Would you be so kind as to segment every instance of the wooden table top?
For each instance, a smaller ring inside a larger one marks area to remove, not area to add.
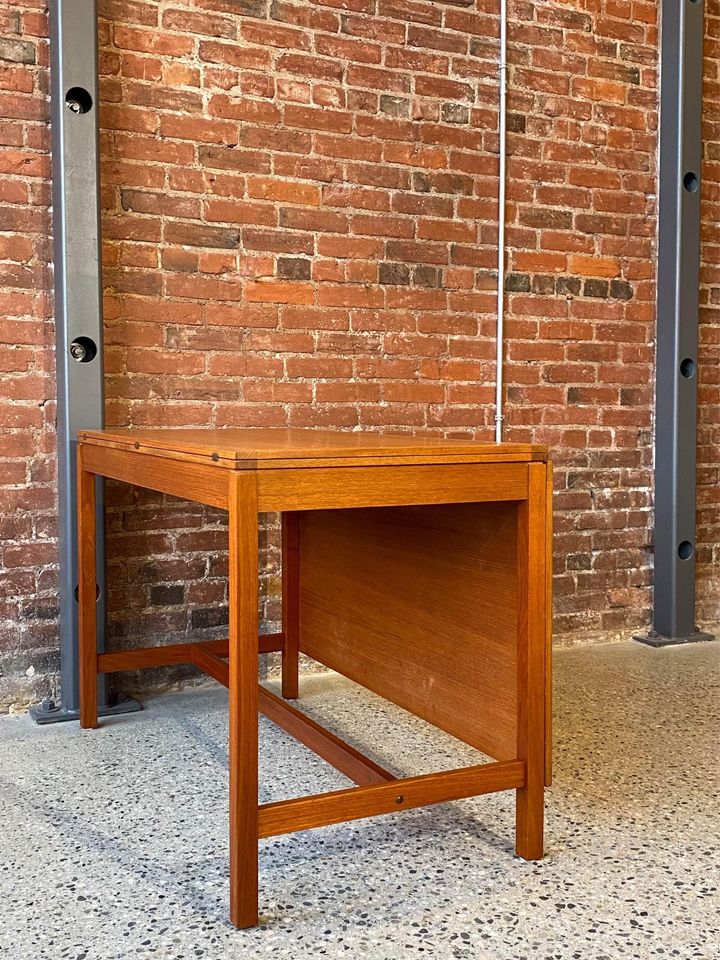
[[[347,432],[307,429],[155,429],[135,428],[79,431],[79,442],[174,459],[210,462],[231,469],[265,469],[281,466],[317,466],[331,461],[338,465],[372,464],[468,462],[525,462],[548,459],[545,446],[511,443],[494,443],[369,432]]]

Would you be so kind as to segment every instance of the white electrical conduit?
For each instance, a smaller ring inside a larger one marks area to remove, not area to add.
[[[495,441],[502,442],[503,412],[503,370],[504,348],[505,238],[506,210],[506,108],[507,86],[507,0],[500,0],[500,39],[499,62],[499,118],[498,127],[499,149],[498,223],[497,314],[496,349]]]

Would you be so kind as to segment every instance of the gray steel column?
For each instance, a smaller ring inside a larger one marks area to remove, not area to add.
[[[704,9],[702,0],[662,0],[661,39],[659,178],[655,464],[654,602],[653,629],[637,640],[656,646],[713,638],[698,631],[695,622],[695,530],[698,319],[699,305],[701,136]]]
[[[95,0],[55,0],[50,5],[51,39],[51,100],[57,406],[58,475],[59,503],[61,704],[47,700],[30,711],[39,723],[76,717],[79,705],[78,654],[76,491],[76,439],[78,428],[102,428],[104,421],[102,334],[102,296],[97,89],[97,12]],[[103,650],[105,619],[104,538],[102,486],[99,482],[98,519],[98,649]],[[99,687],[100,704],[105,705],[105,683]]]

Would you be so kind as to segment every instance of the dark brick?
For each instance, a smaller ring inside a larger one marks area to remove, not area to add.
[[[379,268],[379,280],[380,284],[391,285],[408,285],[410,282],[410,269],[408,265],[400,263],[382,262]]]
[[[258,18],[265,18],[268,11],[268,0],[226,0],[222,7],[216,2],[214,9],[225,9],[229,12],[238,16],[244,16]]]
[[[487,60],[490,47],[490,45],[487,38],[478,38],[470,40],[470,57],[477,57],[482,60]]]
[[[584,281],[584,293],[585,297],[600,298],[606,299],[608,295],[609,285],[607,280],[593,278],[589,278]]]
[[[607,62],[596,59],[593,65],[592,72],[594,77],[600,77],[608,79],[617,80],[624,83],[630,83],[636,85],[640,83],[640,69],[637,67],[631,67],[615,62]]]
[[[580,278],[574,277],[556,277],[556,290],[558,294],[569,296],[577,296],[580,294],[582,286],[582,282]]]
[[[162,265],[164,269],[178,272],[195,273],[198,269],[198,255],[196,251],[191,251],[180,248],[172,248],[162,251]]]
[[[191,626],[195,629],[202,629],[227,625],[229,621],[228,607],[222,607],[202,608],[193,610],[191,614]]]
[[[413,190],[417,192],[430,192],[432,187],[431,181],[427,174],[420,172],[413,173]]]
[[[548,275],[535,275],[532,279],[532,289],[533,293],[547,295],[553,295],[556,289],[555,284],[555,277]]]
[[[573,213],[569,210],[559,210],[551,208],[533,207],[522,211],[519,219],[522,224],[528,226],[545,229],[568,229],[572,228],[573,222]]]
[[[526,115],[509,113],[507,117],[507,129],[509,132],[526,133]]]
[[[442,287],[442,271],[440,268],[426,265],[419,265],[414,268],[413,273],[413,284],[416,286],[436,288]]]
[[[526,274],[511,273],[506,275],[505,282],[505,289],[509,292],[530,292],[531,286],[530,276]]]
[[[36,50],[35,46],[32,42],[23,40],[6,38],[0,38],[0,60],[17,63],[32,64],[36,62]]]
[[[474,191],[475,182],[473,177],[460,174],[456,174],[437,172],[430,179],[431,186],[435,192],[442,193],[472,196]]]
[[[613,279],[610,284],[610,296],[617,299],[626,301],[632,299],[634,292],[632,285],[626,281],[621,279]]]
[[[294,23],[292,24],[298,26],[300,25],[294,22],[294,17],[298,16],[295,8],[284,2],[276,0],[273,0],[270,7],[269,14],[269,19],[284,22]]]
[[[621,59],[630,61],[636,63],[643,63],[650,66],[656,64],[657,60],[657,55],[656,51],[652,46],[622,43],[620,43],[618,52]],[[607,56],[613,56],[609,48]]]
[[[465,124],[469,122],[470,116],[470,111],[468,106],[457,103],[447,102],[442,104],[441,116],[443,121],[447,123],[458,124]]]
[[[55,620],[59,614],[59,608],[57,604],[46,604],[39,600],[37,603],[32,603],[23,609],[21,615],[24,620]]]
[[[574,490],[579,489],[584,489],[592,485],[592,478],[586,473],[569,471],[567,475],[567,487]]]
[[[281,258],[277,259],[277,276],[284,279],[305,280],[310,279],[311,273],[311,264],[309,260],[301,258]]]
[[[562,11],[562,24],[565,28],[590,32],[593,28],[593,19],[590,14],[563,8]]]
[[[238,246],[240,235],[238,230],[234,228],[218,227],[196,222],[190,223],[168,220],[165,224],[165,238],[166,242],[190,246],[226,249],[232,249]]]
[[[255,173],[270,172],[271,168],[270,154],[257,150],[238,150],[228,146],[217,147],[201,145],[198,149],[198,157],[201,165],[214,170],[231,170],[237,172],[251,172]]]
[[[175,606],[184,603],[184,587],[181,583],[176,585],[155,585],[151,588],[150,597],[150,601],[153,606]]]
[[[389,95],[382,95],[380,98],[380,108],[381,112],[390,116],[405,118],[410,117],[410,101],[406,99]]]
[[[624,387],[620,389],[620,405],[633,407],[643,402],[641,392],[638,388]]]
[[[8,11],[4,13],[3,32],[8,35],[21,33],[21,27],[20,10],[16,11]]]

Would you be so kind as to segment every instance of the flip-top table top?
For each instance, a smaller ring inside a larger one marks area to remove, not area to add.
[[[84,443],[178,459],[204,460],[229,469],[265,469],[292,463],[294,467],[319,466],[332,460],[335,465],[363,463],[377,465],[413,461],[442,464],[461,461],[467,463],[525,462],[547,460],[547,449],[540,445],[512,443],[493,443],[433,437],[420,437],[363,432],[347,432],[307,429],[134,429],[81,430],[78,439]]]

